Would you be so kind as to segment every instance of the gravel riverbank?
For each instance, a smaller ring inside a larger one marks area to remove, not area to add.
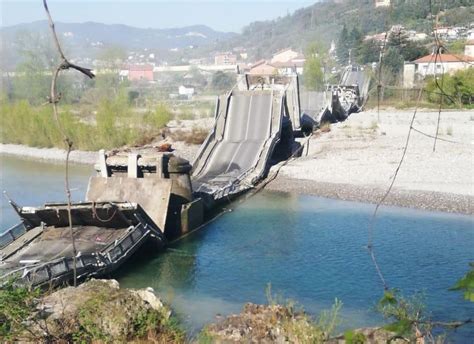
[[[0,144],[0,154],[10,155],[27,158],[60,162],[66,160],[66,150],[55,148],[40,148],[14,144]],[[84,151],[78,151],[76,150],[71,152],[70,156],[70,160],[72,163],[93,164],[97,161],[98,156],[98,152]]]
[[[9,144],[0,144],[0,154],[15,156],[24,158],[57,162],[65,162],[67,153],[65,150],[57,148],[43,148],[31,147],[23,145]],[[177,142],[172,142],[173,153],[178,156],[182,157],[192,162],[199,148],[199,145],[188,144],[179,141]],[[70,155],[70,162],[72,163],[87,164],[92,165],[96,163],[98,159],[98,152],[73,150]],[[156,149],[156,145],[151,144],[142,147],[128,148],[121,148],[120,151],[125,150],[138,152],[138,153]]]
[[[310,141],[308,155],[295,160],[282,167],[277,178],[268,185],[267,189],[290,192],[305,193],[339,199],[375,203],[379,201],[388,187],[402,155],[413,111],[385,110],[378,115],[374,110],[354,114],[345,122],[332,125],[330,132],[316,134]],[[410,142],[404,161],[396,180],[394,187],[385,204],[458,213],[473,214],[474,194],[474,115],[468,111],[451,111],[441,113],[439,139],[433,152],[434,138],[412,131]],[[418,130],[431,135],[436,132],[438,112],[419,112],[413,126]]]

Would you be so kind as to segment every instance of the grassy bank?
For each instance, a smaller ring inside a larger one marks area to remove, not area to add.
[[[125,97],[119,96],[112,100],[103,100],[92,114],[84,115],[73,113],[68,105],[60,107],[60,124],[65,132],[74,144],[74,149],[87,150],[109,149],[126,145],[138,145],[148,143],[159,134],[160,128],[164,127],[173,116],[166,106],[160,105],[143,113],[138,114],[130,107]],[[58,124],[53,117],[51,106],[34,107],[25,101],[18,101],[13,103],[3,100],[0,109],[0,143],[22,144],[34,147],[55,147],[64,148],[63,138],[58,128]]]

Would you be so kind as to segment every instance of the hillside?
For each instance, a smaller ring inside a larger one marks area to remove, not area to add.
[[[392,0],[392,6],[375,8],[373,0],[355,0],[337,1],[329,0],[316,3],[296,11],[292,14],[269,21],[255,22],[244,28],[242,34],[234,37],[225,43],[230,47],[245,47],[253,59],[267,58],[274,52],[289,46],[302,51],[312,42],[320,42],[329,47],[331,41],[336,41],[344,25],[350,30],[356,27],[363,35],[382,32],[393,25],[402,25],[407,29],[411,29],[427,33],[431,33],[432,23],[429,16],[430,12],[429,2],[425,0]],[[439,14],[439,25],[469,25],[474,17],[474,6],[471,0],[452,0],[448,1],[432,0],[432,9],[434,14]]]
[[[109,25],[91,22],[81,23],[57,23],[56,27],[65,48],[75,58],[96,59],[106,48],[120,46],[128,52],[135,52],[138,56],[152,54],[158,57],[152,62],[175,64],[187,63],[189,59],[199,58],[210,59],[216,51],[232,50],[238,48],[247,50],[250,62],[263,58],[268,58],[277,51],[289,47],[304,52],[308,45],[314,42],[322,43],[328,48],[332,41],[337,42],[343,27],[350,31],[355,28],[362,35],[382,32],[394,25],[402,25],[406,28],[430,34],[432,30],[432,22],[430,18],[430,2],[426,0],[392,0],[392,6],[375,8],[373,0],[326,0],[298,10],[291,14],[271,20],[254,22],[245,27],[241,34],[220,32],[203,25],[166,29],[144,29],[121,25]],[[12,70],[20,60],[18,38],[24,32],[32,32],[37,36],[36,40],[50,38],[46,21],[39,21],[31,23],[0,28],[0,53],[2,57],[0,67]],[[439,15],[439,25],[470,25],[474,16],[474,7],[471,0],[432,0],[432,12]]]
[[[92,22],[78,23],[68,23],[56,22],[56,29],[64,45],[73,56],[81,58],[87,57],[94,58],[106,47],[115,46],[120,46],[128,51],[149,49],[151,51],[166,51],[170,49],[180,49],[191,46],[196,47],[212,46],[222,41],[228,40],[236,35],[235,33],[228,33],[216,31],[204,25],[198,25],[180,28],[160,29],[143,29],[120,24],[110,25]],[[11,66],[19,59],[16,53],[18,36],[26,32],[33,33],[42,37],[50,37],[47,21],[38,21],[30,23],[0,28],[0,37],[3,44],[2,49],[2,63]],[[10,52],[4,55],[3,52]]]

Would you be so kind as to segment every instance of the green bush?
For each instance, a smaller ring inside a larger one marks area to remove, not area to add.
[[[165,105],[161,104],[159,105],[158,105],[154,112],[150,112],[145,115],[145,123],[153,129],[158,129],[162,128],[172,119],[172,115],[170,111]]]
[[[465,70],[460,70],[452,75],[446,74],[443,76],[438,76],[437,80],[430,78],[426,83],[425,90],[428,94],[428,99],[430,102],[437,103],[442,99],[443,104],[451,105],[455,104],[460,105],[472,105],[474,102],[474,68],[471,67]],[[440,86],[443,91],[441,93]],[[445,95],[440,94],[445,92]]]
[[[163,105],[158,106],[154,112],[147,113],[141,122],[141,117],[133,112],[128,103],[128,96],[121,91],[113,100],[103,100],[99,105],[94,118],[87,122],[81,120],[79,116],[72,114],[68,107],[60,106],[59,122],[67,136],[72,140],[74,149],[89,150],[109,149],[127,145],[143,144],[151,140],[158,134],[158,130],[164,126],[171,118],[171,112]],[[54,147],[65,148],[64,139],[59,129],[50,106],[33,107],[26,100],[10,103],[3,98],[0,107],[0,142],[5,143],[22,144],[35,147]]]
[[[0,288],[0,341],[2,342],[15,341],[20,339],[30,341],[35,339],[32,333],[28,332],[28,326],[26,321],[36,309],[40,292],[39,290],[35,290],[31,291],[25,287],[16,287],[12,282],[8,282]]]

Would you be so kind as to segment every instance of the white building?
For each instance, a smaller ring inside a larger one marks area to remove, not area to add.
[[[303,71],[304,64],[306,60],[304,55],[293,50],[288,48],[278,52],[274,54],[270,62],[270,64],[278,69],[278,73],[282,75],[288,75],[296,73],[302,75]]]
[[[287,49],[282,50],[274,54],[270,62],[271,63],[277,63],[275,62],[282,63],[287,62],[299,57],[302,55],[297,52],[292,50],[291,48],[287,48]]]
[[[474,62],[474,56],[451,54],[440,54],[436,59],[436,55],[431,55],[431,54],[420,58],[412,62],[406,62],[404,65],[404,88],[411,88],[415,86],[416,81],[424,79],[427,76],[431,76],[440,75],[445,73],[452,74],[459,70],[470,68]]]
[[[375,0],[375,5],[376,9],[378,7],[386,7],[390,6],[390,0]]]
[[[474,57],[474,39],[471,39],[466,42],[464,54],[467,56]]]
[[[188,96],[186,97],[190,98],[194,95],[194,91],[195,93],[194,87],[185,85],[181,85],[180,87],[179,85],[178,91],[179,95],[184,96]]]

